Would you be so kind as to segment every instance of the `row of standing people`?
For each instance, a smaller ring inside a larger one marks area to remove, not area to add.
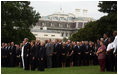
[[[71,42],[69,39],[67,42],[63,42],[60,40],[55,40],[55,42],[51,42],[51,39],[46,40],[44,44],[44,42],[40,42],[38,39],[35,41],[28,42],[28,40],[26,37],[24,40],[19,47],[19,45],[14,45],[14,42],[8,43],[8,46],[7,43],[2,43],[1,50],[2,63],[1,63],[3,67],[13,67],[19,65],[23,65],[23,68],[26,70],[30,70],[28,69],[34,70],[37,68],[39,69],[37,70],[44,71],[45,66],[46,67],[48,68],[57,67],[76,66],[86,65],[90,65],[92,64],[96,65],[98,64],[98,59],[100,64],[101,68],[101,71],[105,71],[105,67],[107,71],[113,71],[115,65],[115,71],[117,70],[117,66],[116,68],[117,62],[117,48],[116,46],[116,50],[111,49],[111,46],[108,44],[111,44],[113,40],[117,39],[116,37],[117,33],[116,30],[113,34],[115,39],[108,38],[107,34],[104,34],[103,38],[99,40],[97,40],[97,43],[85,41],[77,42]],[[103,60],[100,60],[102,56]],[[99,41],[101,40],[102,42]],[[100,50],[103,49],[105,50]],[[102,46],[103,45],[105,46]]]
[[[117,31],[115,31],[114,30],[113,35],[112,37],[108,37],[108,35],[106,34],[103,35],[103,38],[100,39],[102,40],[98,43],[100,43],[100,47],[99,47],[97,52],[96,53],[97,57],[98,55],[98,59],[100,66],[101,71],[104,72],[105,70],[108,71],[116,71],[117,73]]]
[[[41,67],[53,68],[51,67],[56,67],[77,66],[83,65],[96,64],[94,65],[98,64],[97,62],[97,58],[96,53],[95,53],[97,49],[97,44],[95,48],[91,41],[89,44],[87,41],[85,43],[84,41],[80,42],[72,42],[72,44],[70,40],[66,41],[68,42],[63,42],[63,44],[61,40],[56,40],[52,44],[51,39],[50,39],[44,43],[45,42],[39,42],[39,40],[33,41],[32,41],[29,43],[27,38],[25,38],[23,42],[20,46],[18,45],[14,45],[14,42],[11,42],[11,44],[12,45],[8,44],[9,45],[2,43],[1,51],[2,49],[2,66],[9,67],[19,66],[23,65],[23,68],[27,70],[27,69],[31,68],[33,71],[39,64],[40,63],[42,63],[43,66]],[[22,60],[22,64],[21,62]],[[39,61],[40,59],[40,62]],[[4,63],[5,62],[7,63]]]

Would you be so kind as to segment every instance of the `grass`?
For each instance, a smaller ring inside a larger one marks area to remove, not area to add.
[[[49,68],[51,69],[47,68],[46,68],[44,72],[36,71],[38,70],[33,71],[29,70],[30,71],[26,71],[21,68],[17,67],[11,68],[2,67],[1,70],[1,74],[117,74],[117,72],[100,72],[100,67],[98,66],[79,66],[77,67],[73,67],[59,68]]]

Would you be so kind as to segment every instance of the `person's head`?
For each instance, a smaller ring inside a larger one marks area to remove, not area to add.
[[[88,41],[85,41],[85,44],[88,45]]]
[[[94,46],[97,47],[97,43],[95,43]]]
[[[48,43],[52,42],[51,41],[51,39],[48,39]]]
[[[105,40],[108,36],[106,35],[108,34],[105,34],[103,36]]]
[[[8,46],[10,46],[10,43],[8,43]]]
[[[109,44],[110,43],[113,42],[113,38],[111,37],[109,38],[108,39]]]
[[[100,41],[104,41],[104,38],[100,38]]]
[[[45,44],[42,40],[41,42],[41,46],[44,46]]]
[[[63,47],[67,46],[66,45],[65,41],[64,43],[63,41]]]
[[[24,38],[24,41],[25,43],[28,42],[28,38]]]
[[[55,45],[58,41],[58,40],[57,38],[55,41]]]
[[[11,42],[11,46],[14,46],[14,42]]]
[[[100,46],[104,45],[104,41],[100,41]]]
[[[73,45],[76,45],[76,42],[73,42]]]
[[[5,47],[7,47],[7,43],[5,43]]]
[[[85,41],[82,41],[82,44],[85,44]]]
[[[41,41],[39,39],[36,39],[36,44],[37,44]]]
[[[114,31],[113,34],[114,38],[117,34],[117,31]]]
[[[34,46],[35,45],[35,41],[33,40],[30,42],[31,46]]]
[[[0,44],[3,46],[6,44],[4,43]]]
[[[61,41],[63,40],[59,39],[59,43],[63,42]]]
[[[79,44],[81,43],[77,42],[77,46],[81,45]]]
[[[79,44],[82,45],[82,42],[80,40]]]
[[[99,41],[101,40],[97,39],[97,43],[101,42]]]
[[[22,45],[25,45],[25,41],[24,42],[23,40]]]
[[[92,46],[92,42],[90,40],[89,45]]]
[[[67,43],[70,44],[72,42],[69,40],[67,40]]]
[[[48,43],[48,40],[45,40],[45,44]]]
[[[15,46],[18,48],[20,48],[20,45]]]

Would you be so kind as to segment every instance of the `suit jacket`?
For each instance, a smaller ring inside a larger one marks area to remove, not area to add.
[[[53,45],[53,52],[57,52],[58,50],[58,43],[57,43]]]
[[[8,56],[9,54],[8,47],[5,47],[4,50],[4,56]]]
[[[73,46],[72,49],[73,51],[74,49],[74,54],[77,54],[78,52],[78,47],[77,46]]]
[[[30,47],[31,47],[29,43],[26,43],[24,46],[24,57],[28,57],[30,56]],[[29,56],[27,56],[27,55],[28,55]]]
[[[37,45],[35,45],[36,49],[37,54],[36,52],[36,58],[38,58],[38,52],[40,49],[40,43]]]
[[[36,57],[37,55],[36,46],[32,46],[34,47],[31,47],[30,53],[31,57],[32,59],[32,57]]]
[[[11,46],[10,51],[8,52],[12,53],[13,56],[17,55],[16,54],[16,46]]]
[[[38,58],[44,58],[45,56],[46,49],[45,46],[40,46],[40,50],[38,52]]]
[[[22,55],[21,54],[20,48],[16,48],[16,56]]]
[[[86,48],[85,45],[81,45],[80,47],[81,55],[84,55],[85,53]]]
[[[70,49],[70,45],[67,44],[66,47],[66,48],[69,53]]]
[[[61,54],[61,52],[63,48],[62,43],[58,43],[57,46],[57,54]]]
[[[104,43],[104,45],[107,47],[109,43],[107,38],[106,40],[105,38]]]
[[[46,48],[46,55],[49,56],[51,55],[49,54],[53,54],[53,44],[51,43],[47,43]]]

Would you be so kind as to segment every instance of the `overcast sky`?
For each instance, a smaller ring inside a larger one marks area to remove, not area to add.
[[[98,19],[103,16],[107,14],[98,11],[99,8],[97,6],[99,2],[97,1],[31,1],[31,5],[29,6],[32,6],[34,9],[35,10],[40,13],[41,16],[46,16],[52,14],[56,12],[59,12],[61,7],[65,14],[66,13],[71,13],[75,14],[75,9],[80,9],[80,13],[81,17],[83,14],[82,10],[85,9],[89,10],[88,11],[87,15],[88,17],[92,17],[97,20]]]

